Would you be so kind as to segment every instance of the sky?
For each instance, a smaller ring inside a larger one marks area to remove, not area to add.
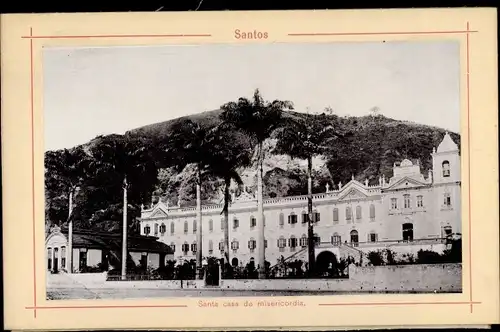
[[[269,100],[279,99],[293,101],[296,111],[322,112],[327,107],[331,107],[337,115],[361,116],[370,114],[370,109],[378,107],[379,113],[391,118],[441,127],[456,132],[460,129],[459,46],[457,42],[426,41],[422,42],[382,42],[283,44],[230,44],[73,48],[44,48],[44,105],[45,151],[68,148],[85,143],[97,136],[114,133],[121,134],[130,129],[187,115],[216,109],[226,102],[236,100],[242,96],[251,97],[255,89],[259,88],[264,99]]]

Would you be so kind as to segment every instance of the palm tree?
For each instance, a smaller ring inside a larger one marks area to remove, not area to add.
[[[197,207],[196,212],[197,228],[197,241],[198,247],[196,253],[196,261],[198,274],[198,278],[203,278],[202,269],[203,246],[202,227],[201,196],[201,187],[203,178],[209,173],[210,165],[210,160],[212,152],[209,141],[209,135],[213,128],[202,126],[188,118],[174,124],[172,128],[172,133],[166,145],[167,154],[175,161],[174,164],[179,172],[187,165],[192,164],[196,164],[196,203]]]
[[[265,140],[269,138],[274,131],[279,125],[282,118],[283,111],[289,109],[293,109],[293,104],[289,101],[276,100],[272,102],[265,101],[260,94],[258,88],[254,93],[252,101],[246,98],[239,98],[237,102],[230,102],[221,106],[222,111],[221,118],[224,122],[231,124],[247,133],[251,137],[254,148],[257,165],[257,198],[258,206],[257,221],[259,233],[258,250],[259,278],[265,278],[265,242],[264,225],[263,202],[263,163],[265,156],[263,145]]]
[[[79,186],[83,184],[88,175],[89,157],[82,147],[77,147],[71,150],[66,149],[55,151],[50,151],[45,154],[45,160],[46,188],[56,185],[59,189],[68,192],[68,215],[67,219],[68,227],[68,257],[67,261],[68,267],[67,269],[68,273],[72,273],[73,265],[72,259],[73,233],[74,197]]]
[[[102,185],[112,190],[120,185],[123,191],[122,236],[122,279],[126,279],[128,254],[127,245],[128,217],[127,212],[130,206],[128,196],[128,192],[130,188],[137,188],[136,192],[140,192],[145,183],[149,183],[150,178],[157,176],[156,169],[148,143],[144,140],[136,137],[132,137],[116,135],[111,135],[106,137],[102,137],[98,143],[91,147],[92,163],[92,168],[95,173],[96,178],[105,178],[110,183]]]
[[[252,147],[246,139],[245,135],[232,126],[222,122],[210,135],[209,141],[212,152],[210,160],[210,169],[211,175],[224,181],[224,203],[222,213],[224,216],[224,251],[225,265],[230,266],[229,247],[229,204],[231,200],[230,191],[231,182],[234,181],[240,187],[243,183],[240,176],[238,170],[251,164]]]
[[[284,125],[279,131],[277,137],[277,143],[273,152],[277,154],[286,154],[293,158],[297,158],[307,160],[308,194],[308,216],[307,220],[308,228],[308,263],[310,276],[314,273],[315,254],[314,249],[315,243],[313,225],[316,221],[313,217],[312,175],[313,158],[329,150],[334,140],[341,136],[340,129],[333,121],[334,118],[323,113],[319,115],[290,116],[286,118]]]

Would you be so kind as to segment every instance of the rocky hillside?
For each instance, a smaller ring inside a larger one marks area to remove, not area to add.
[[[338,117],[331,114],[331,120],[353,134],[347,141],[332,147],[330,154],[315,158],[313,162],[314,182],[314,192],[324,191],[328,182],[330,187],[337,185],[339,181],[346,183],[352,176],[361,181],[368,179],[372,185],[377,183],[380,175],[391,176],[393,163],[406,158],[419,160],[424,174],[431,168],[431,154],[433,147],[437,147],[446,131],[440,128],[387,118],[381,115],[360,117]],[[265,143],[269,153],[264,166],[265,197],[278,197],[305,194],[307,189],[306,170],[306,161],[293,159],[288,156],[271,154],[276,140],[272,138]],[[154,203],[161,197],[173,204],[177,204],[180,198],[182,205],[194,204],[195,196],[193,169],[188,167],[179,174],[172,169],[165,169],[160,172],[158,187],[153,198]],[[155,138],[161,140],[167,138],[174,123],[185,118],[178,119],[157,123],[131,130],[125,135],[136,135]],[[215,203],[222,201],[222,183],[218,181],[207,181],[203,189],[203,198],[205,202]],[[220,111],[214,110],[185,117],[204,126],[209,126],[219,123]],[[247,189],[252,192],[256,189],[255,166],[239,171]],[[308,117],[305,113],[288,112],[288,116]],[[460,136],[454,132],[449,134],[460,146]]]

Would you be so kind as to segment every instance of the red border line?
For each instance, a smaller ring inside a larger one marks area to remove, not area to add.
[[[25,309],[54,309],[105,309],[128,308],[185,308],[189,306],[185,305],[96,305],[92,306],[92,305],[85,306],[84,304],[80,306],[36,306],[26,307]]]
[[[467,112],[467,124],[468,146],[468,184],[469,182],[468,202],[469,212],[468,210],[469,224],[469,271],[470,295],[469,299],[471,303],[470,306],[470,312],[473,313],[473,307],[472,300],[473,296],[472,273],[472,242],[471,207],[471,192],[470,188],[471,184],[471,162],[470,135],[470,90],[469,71],[470,56],[469,33],[466,36],[466,78]],[[467,22],[467,30],[469,30],[469,22]]]
[[[296,37],[297,36],[345,36],[368,35],[421,35],[444,34],[466,34],[478,32],[479,31],[472,31],[468,29],[467,30],[445,31],[419,31],[397,32],[355,32],[351,33],[347,32],[343,33],[342,32],[334,33],[321,33],[323,32],[315,33],[288,33],[288,36]]]
[[[185,308],[189,306],[185,305],[113,305],[49,306],[37,306],[37,299],[36,294],[37,290],[36,277],[36,240],[35,236],[36,232],[35,211],[35,186],[34,177],[35,173],[34,164],[35,153],[34,152],[34,76],[33,43],[33,39],[82,39],[105,38],[158,38],[181,37],[211,37],[211,34],[151,34],[143,35],[139,34],[119,35],[64,35],[56,36],[46,35],[34,36],[32,27],[30,27],[30,35],[20,37],[24,39],[30,39],[30,83],[31,105],[32,155],[32,192],[33,214],[33,269],[34,283],[33,306],[25,307],[25,309],[34,310],[34,316],[36,319],[36,310],[41,309],[47,310],[56,309],[96,309],[119,308]],[[468,177],[470,185],[470,109],[469,54],[470,50],[469,39],[469,34],[478,32],[469,29],[469,22],[467,22],[467,30],[445,31],[384,32],[335,33],[289,33],[288,36],[345,36],[368,35],[426,35],[449,34],[466,34],[466,47],[467,51],[466,55],[467,75],[467,107],[468,135],[469,144],[468,147]],[[446,305],[469,304],[472,313],[474,304],[481,304],[481,302],[472,302],[472,268],[469,269],[470,288],[469,301],[455,302],[399,302],[335,303],[323,303],[318,306],[360,306],[423,305]],[[472,266],[471,223],[471,203],[470,186],[469,189],[469,251],[470,263]]]
[[[32,155],[32,199],[33,209],[32,213],[33,225],[33,275],[34,279],[33,286],[34,290],[33,295],[33,300],[35,308],[34,311],[34,317],[36,320],[36,309],[37,299],[36,295],[37,291],[37,286],[36,282],[37,278],[36,273],[36,228],[35,205],[35,183],[34,178],[35,174],[34,155],[34,144],[35,140],[34,135],[34,74],[33,51],[33,41],[31,38],[30,43],[30,86],[31,108],[31,121]],[[30,26],[30,35],[32,35],[34,30]]]
[[[481,304],[481,302],[476,302],[462,301],[460,302],[396,302],[392,303],[388,302],[366,303],[323,303],[318,305],[321,306],[357,306],[378,305],[382,306],[393,305],[445,305],[468,304]]]
[[[29,39],[82,39],[105,38],[154,38],[189,37],[211,37],[211,34],[146,34],[142,35],[138,34],[116,35],[111,34],[109,35],[52,35],[48,35],[32,36],[34,35],[27,36],[23,36],[20,38]]]

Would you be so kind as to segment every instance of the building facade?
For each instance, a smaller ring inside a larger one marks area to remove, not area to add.
[[[344,245],[359,248],[383,246],[396,243],[401,246],[409,246],[437,241],[453,233],[461,233],[461,186],[459,149],[447,132],[442,141],[432,154],[432,169],[425,177],[421,172],[420,165],[407,159],[394,164],[392,178],[380,177],[378,185],[369,185],[368,180],[361,183],[353,178],[346,184],[339,183],[334,190],[327,187],[326,192],[313,195],[313,210],[314,232],[317,246],[340,247]],[[273,264],[281,257],[295,256],[307,247],[307,195],[289,197],[264,199],[265,252],[266,260]],[[173,249],[175,260],[194,260],[200,244],[196,243],[197,224],[195,207],[172,206],[160,200],[156,205],[141,211],[141,235],[154,235]],[[257,261],[257,200],[249,193],[245,192],[238,197],[233,197],[229,210],[229,224],[230,257],[232,265],[244,265],[253,260]],[[224,219],[221,213],[223,205],[202,206],[203,240],[202,256],[223,257]]]

